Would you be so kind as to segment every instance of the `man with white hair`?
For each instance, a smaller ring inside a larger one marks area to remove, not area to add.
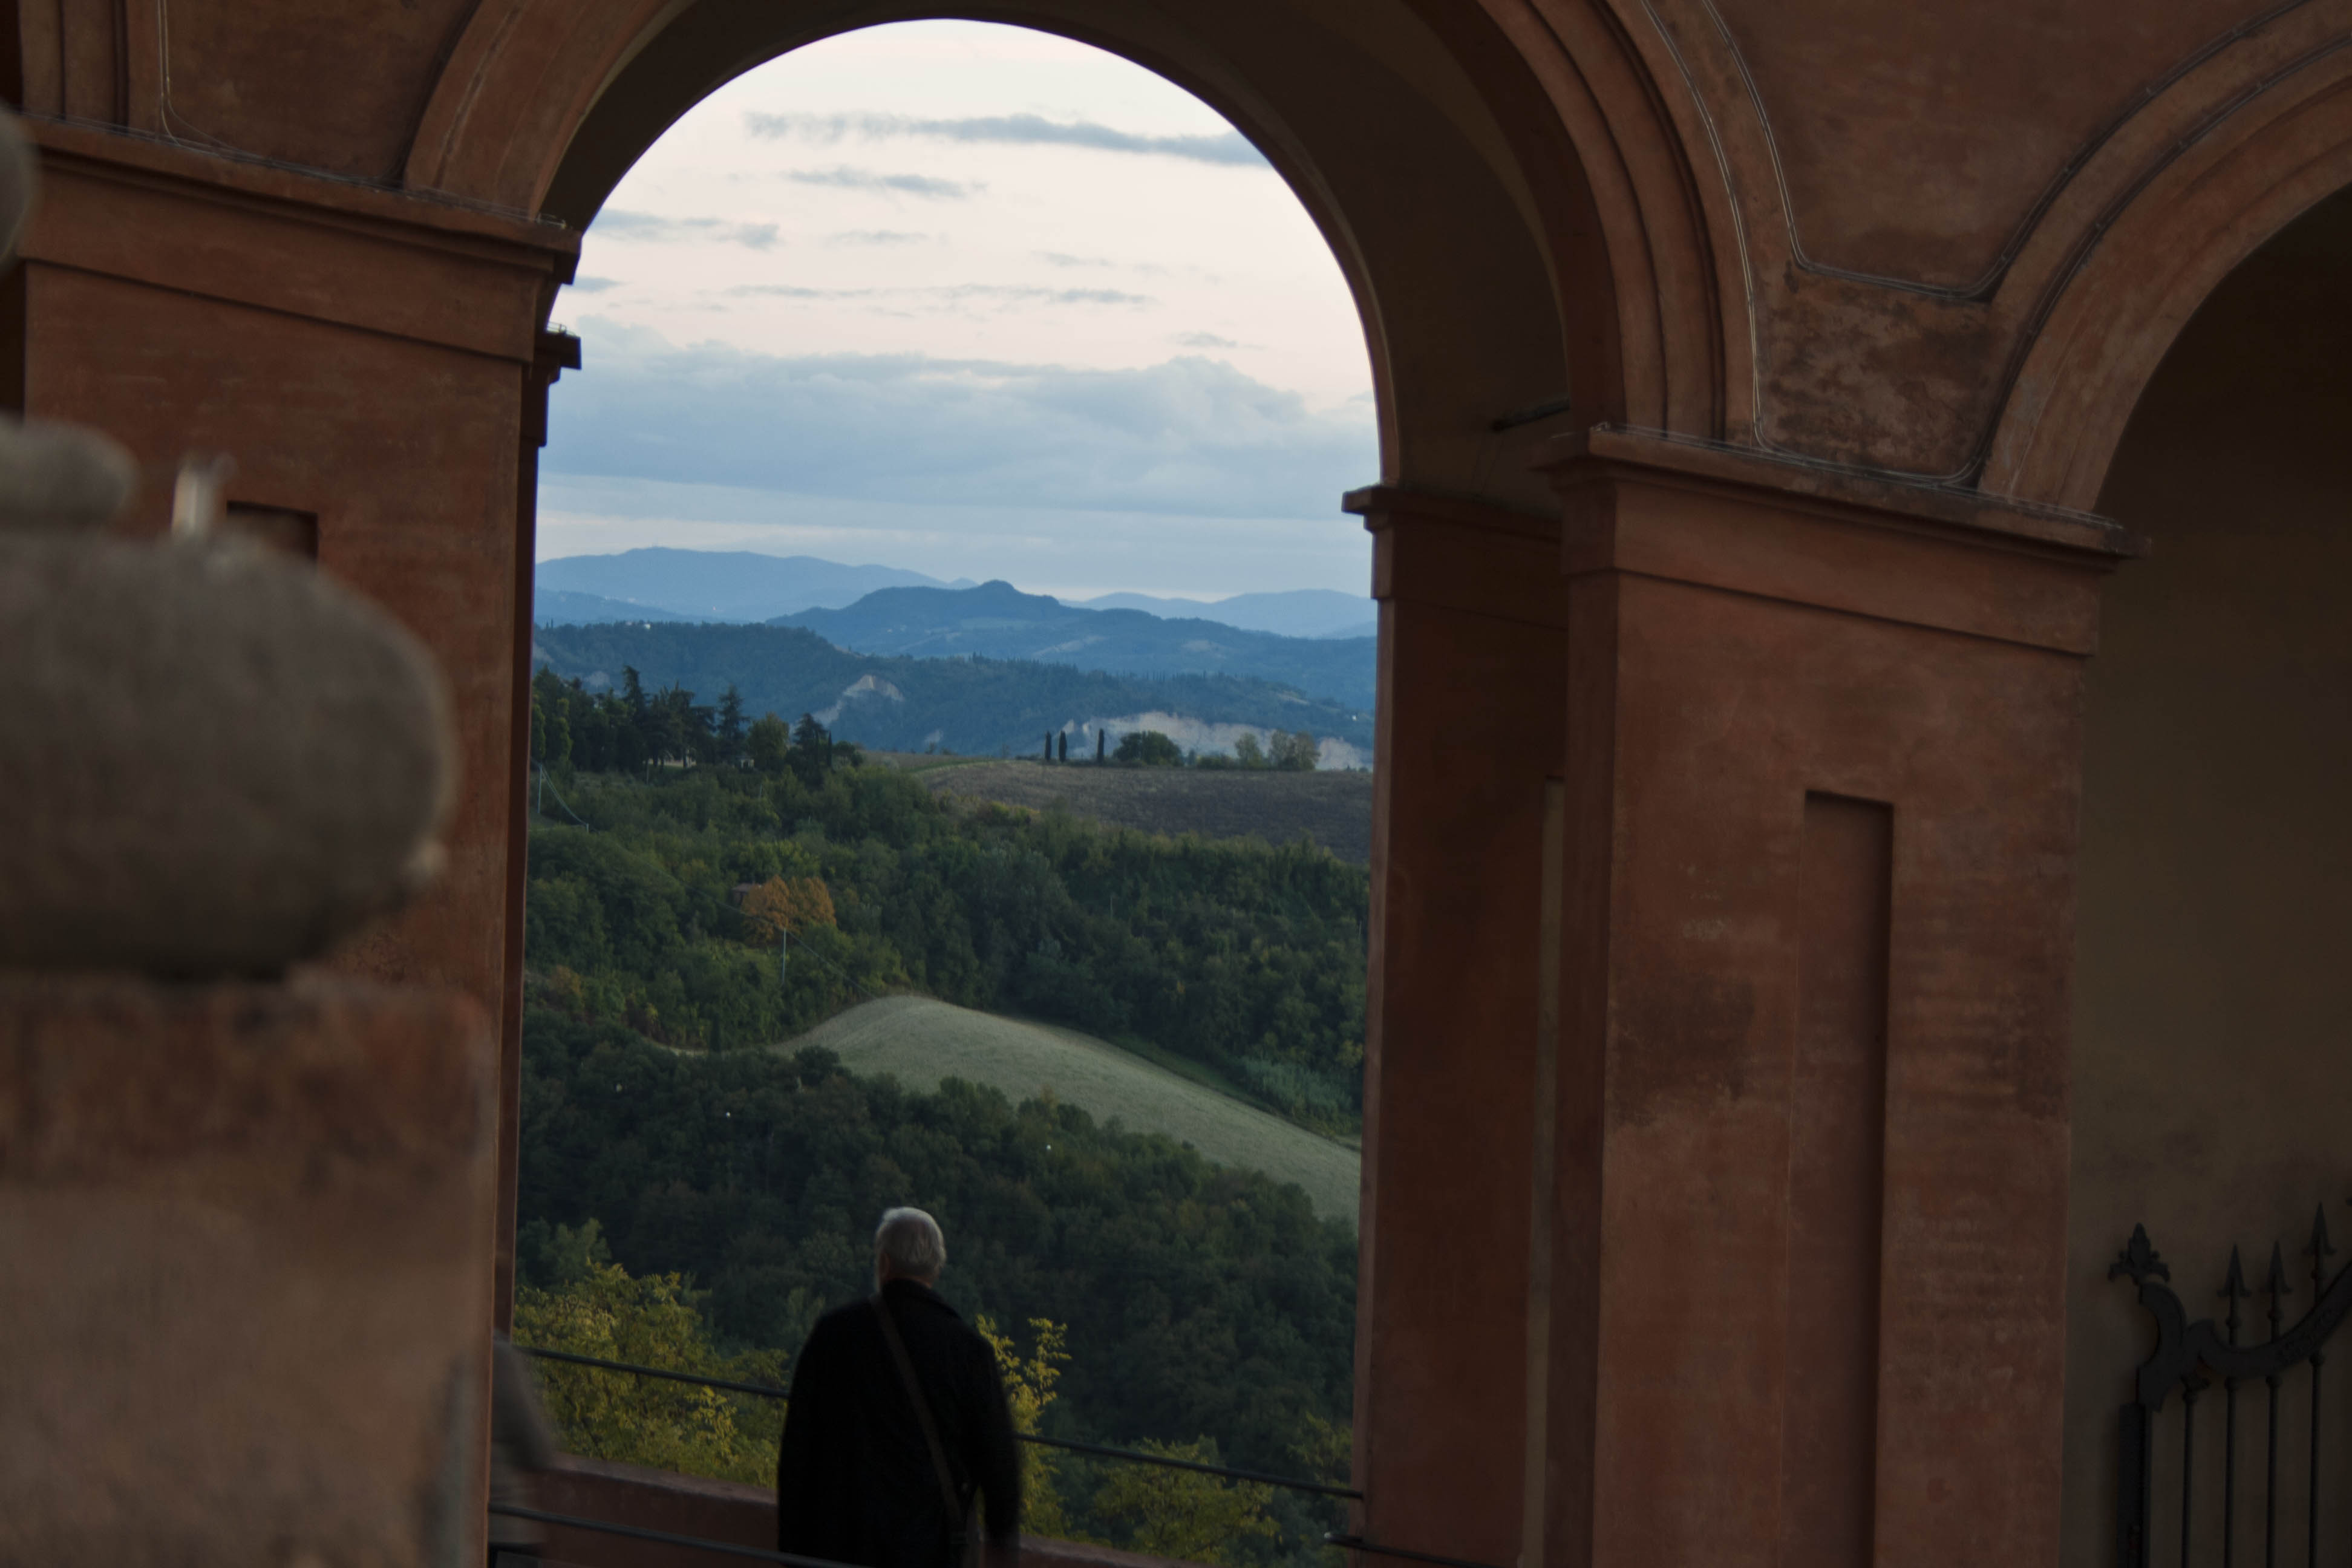
[[[813,1329],[794,1365],[778,1467],[779,1551],[875,1568],[965,1568],[981,1561],[980,1501],[984,1499],[986,1568],[1012,1568],[1017,1557],[1021,1471],[1010,1415],[992,1350],[932,1289],[945,1263],[945,1241],[934,1218],[918,1208],[887,1211],[874,1237],[876,1296],[826,1313]]]

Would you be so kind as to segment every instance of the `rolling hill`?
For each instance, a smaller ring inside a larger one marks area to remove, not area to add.
[[[1075,815],[1115,826],[1174,836],[1192,832],[1211,838],[1256,837],[1278,845],[1304,836],[1341,859],[1359,866],[1369,863],[1374,780],[1370,770],[1302,773],[1045,764],[1034,759],[991,760],[936,765],[936,758],[882,755],[875,759],[916,770],[933,793],[1041,810],[1058,805]]]
[[[848,1071],[866,1078],[887,1073],[908,1088],[929,1093],[950,1076],[997,1089],[1016,1104],[1047,1088],[1064,1103],[1080,1106],[1101,1122],[1117,1117],[1129,1131],[1160,1133],[1189,1145],[1213,1162],[1263,1172],[1277,1181],[1299,1184],[1319,1215],[1355,1225],[1359,1207],[1360,1157],[1356,1151],[1080,1032],[981,1013],[923,997],[894,996],[864,1003],[776,1048],[786,1052],[816,1046],[835,1053]]]
[[[1003,581],[969,588],[901,587],[878,590],[845,607],[802,610],[771,623],[808,627],[839,647],[868,653],[935,658],[970,655],[1071,665],[1078,668],[1148,677],[1219,673],[1255,678],[1363,710],[1372,707],[1378,648],[1375,637],[1295,637],[1246,630],[1203,618],[1171,619],[1134,608],[1075,608],[1047,595],[1024,594]]]

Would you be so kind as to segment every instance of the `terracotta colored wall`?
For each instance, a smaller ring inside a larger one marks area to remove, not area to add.
[[[1551,1442],[1564,1477],[1552,1500],[1559,1551],[1607,1564],[2052,1562],[2058,1521],[2069,942],[2079,680],[2110,542],[2085,529],[2062,548],[2027,548],[2032,520],[1955,522],[1800,500],[1659,444],[1598,439],[1563,468],[1570,574],[1569,858],[1556,1258],[1571,1283],[1555,1300]]]
[[[27,240],[26,404],[32,415],[89,422],[127,443],[143,466],[144,486],[129,530],[159,532],[168,519],[172,475],[184,453],[224,451],[238,465],[229,499],[316,514],[320,565],[392,609],[433,648],[451,686],[463,770],[447,877],[428,899],[345,955],[346,965],[383,979],[454,985],[497,1012],[503,997],[516,527],[515,497],[536,306],[569,247],[562,235],[527,235],[548,248],[526,248],[511,232],[440,234],[367,210],[336,212],[338,191],[294,184],[323,210],[308,215],[276,198],[288,182],[262,177],[252,192],[217,191],[180,176],[194,159],[158,153],[131,170],[96,161],[120,150],[90,137],[48,129],[51,153],[43,208]]]
[[[2242,267],[2183,333],[2134,416],[2102,503],[2153,537],[2154,553],[2113,584],[2088,690],[2070,1273],[2067,1562],[2101,1563],[2110,1552],[2115,1418],[2148,1335],[2129,1288],[2105,1274],[2136,1222],[2145,1222],[2192,1315],[2211,1311],[2233,1242],[2257,1284],[2276,1239],[2296,1287],[2288,1320],[2308,1304],[2306,1243],[2315,1207],[2325,1204],[2340,1247],[2352,1233],[2352,840],[2345,794],[2352,770],[2352,198],[2337,197]],[[2303,1549],[2299,1487],[2284,1501],[2290,1555]],[[2352,1522],[2352,1498],[2336,1499],[2324,1524],[2340,1542]],[[2284,1419],[2299,1457],[2305,1411],[2298,1378]],[[2337,1457],[2352,1456],[2352,1403],[2329,1436]],[[2159,1506],[2158,1556],[2168,1557],[2177,1521]],[[2165,1465],[2177,1464],[2177,1426],[2159,1443]],[[2246,1308],[2255,1336],[2265,1301]],[[2259,1438],[2241,1458],[2261,1463]]]

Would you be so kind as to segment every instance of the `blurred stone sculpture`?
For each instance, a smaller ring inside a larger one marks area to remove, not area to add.
[[[9,824],[0,839],[0,968],[129,969],[179,977],[276,974],[408,899],[438,868],[438,837],[455,793],[447,702],[432,659],[391,617],[303,563],[216,531],[217,489],[186,484],[171,539],[142,543],[97,534],[129,501],[136,474],[129,453],[94,431],[0,420],[0,642],[9,678],[0,684],[0,795]],[[0,125],[0,232],[13,247],[34,181],[27,149],[12,123]]]
[[[432,877],[453,792],[453,751],[442,680],[424,647],[383,613],[302,563],[218,532],[218,470],[184,469],[171,538],[138,542],[98,531],[127,505],[138,470],[121,446],[87,429],[0,421],[0,1562],[115,1567],[424,1568],[480,1563],[493,1220],[493,1036],[482,1009],[465,995],[288,970],[410,896]],[[12,247],[30,200],[35,165],[13,122],[0,114],[0,247]]]

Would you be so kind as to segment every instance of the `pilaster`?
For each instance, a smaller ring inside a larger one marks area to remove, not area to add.
[[[1358,1342],[1356,1485],[1367,1493],[1361,1532],[1381,1544],[1505,1565],[1518,1552],[1526,1440],[1534,1093],[1551,987],[1543,931],[1547,820],[1557,829],[1567,605],[1556,518],[1383,486],[1348,497],[1374,536],[1374,588],[1381,616],[1365,1090],[1365,1169]]]
[[[2068,1015],[2084,659],[2095,646],[2099,580],[2138,543],[2096,519],[2014,508],[1603,428],[1561,442],[1549,467],[1562,497],[1568,627],[1560,1058],[1552,1151],[1544,1562],[1640,1568],[1685,1563],[1921,1564],[2055,1561],[2063,1373]]]

